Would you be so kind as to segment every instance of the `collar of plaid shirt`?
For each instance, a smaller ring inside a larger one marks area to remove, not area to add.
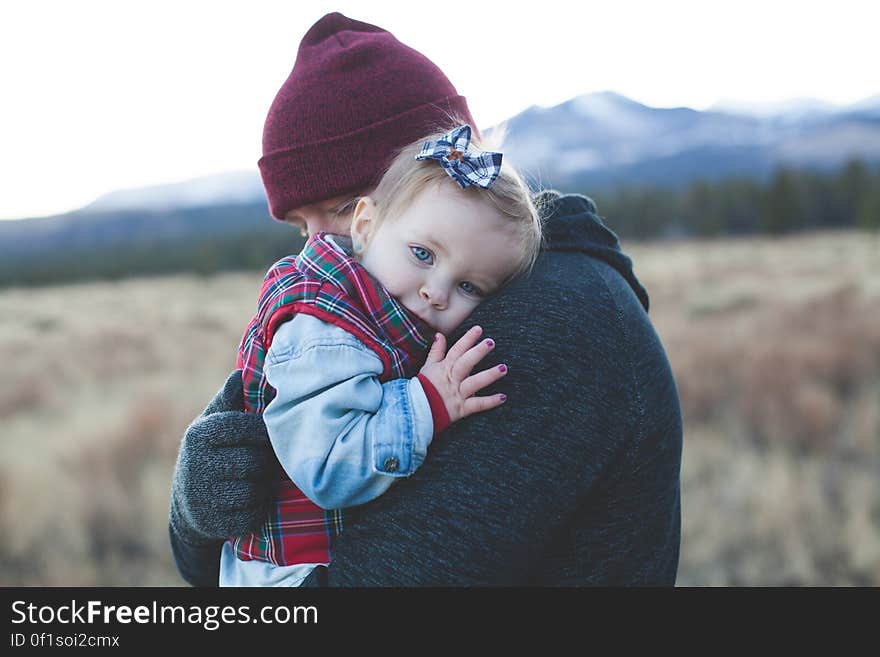
[[[430,344],[429,338],[433,333],[431,327],[405,308],[394,296],[353,257],[351,239],[345,236],[321,232],[311,238],[296,259],[296,266],[307,278],[321,283],[314,297],[314,309],[328,313],[323,318],[352,332],[378,352],[385,365],[382,379],[414,376],[421,366]]]
[[[275,263],[264,278],[257,312],[243,339],[239,355],[239,367],[243,368],[247,411],[260,413],[274,394],[265,382],[262,373],[263,360],[277,328],[298,313],[307,313],[340,327],[356,336],[378,355],[383,364],[382,381],[415,376],[424,361],[433,332],[430,326],[404,308],[377,280],[351,256],[351,239],[333,234],[331,243],[328,233],[319,233],[308,240],[299,256],[285,258]]]

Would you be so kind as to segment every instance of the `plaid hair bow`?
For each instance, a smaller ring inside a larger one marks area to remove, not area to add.
[[[418,160],[435,159],[439,161],[449,176],[463,188],[473,185],[487,189],[493,184],[500,172],[502,159],[502,153],[476,150],[468,151],[471,134],[470,125],[462,125],[448,133],[435,142],[429,141],[425,142],[421,151],[414,159]]]

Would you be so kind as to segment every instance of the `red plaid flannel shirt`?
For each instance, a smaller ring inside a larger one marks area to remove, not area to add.
[[[429,343],[424,335],[431,335],[431,328],[407,311],[384,287],[350,256],[341,254],[328,240],[326,233],[318,233],[308,241],[299,256],[283,258],[270,268],[262,283],[257,312],[245,331],[239,350],[237,365],[242,371],[246,411],[261,414],[276,393],[266,380],[263,371],[265,357],[277,328],[298,313],[306,313],[345,329],[357,337],[378,355],[384,366],[381,381],[415,376],[424,361]],[[323,510],[308,499],[281,470],[279,474],[276,499],[268,519],[257,533],[230,539],[237,558],[244,560],[262,560],[278,565],[302,563],[329,563],[331,539],[342,531],[342,512],[338,510]],[[350,243],[345,237],[333,236],[336,242],[347,247]]]

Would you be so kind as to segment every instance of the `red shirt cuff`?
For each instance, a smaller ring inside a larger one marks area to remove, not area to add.
[[[428,400],[433,419],[434,429],[434,435],[437,435],[450,425],[450,421],[449,416],[442,398],[437,390],[427,377],[419,373],[417,377],[421,384]]]

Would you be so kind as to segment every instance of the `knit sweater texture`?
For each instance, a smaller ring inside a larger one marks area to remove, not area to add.
[[[682,440],[681,412],[675,382],[663,346],[647,315],[648,299],[617,239],[596,214],[596,206],[587,197],[549,192],[542,196],[547,216],[548,245],[530,277],[520,280],[481,305],[450,341],[451,345],[467,327],[478,323],[497,345],[479,368],[508,363],[508,375],[480,394],[507,393],[507,402],[497,409],[469,417],[449,427],[420,470],[376,500],[356,508],[347,516],[346,531],[333,543],[331,567],[317,569],[304,584],[315,586],[489,586],[674,585],[680,546],[680,471]],[[192,583],[209,584],[217,568],[220,544],[186,545],[171,527],[172,547],[180,572]]]

